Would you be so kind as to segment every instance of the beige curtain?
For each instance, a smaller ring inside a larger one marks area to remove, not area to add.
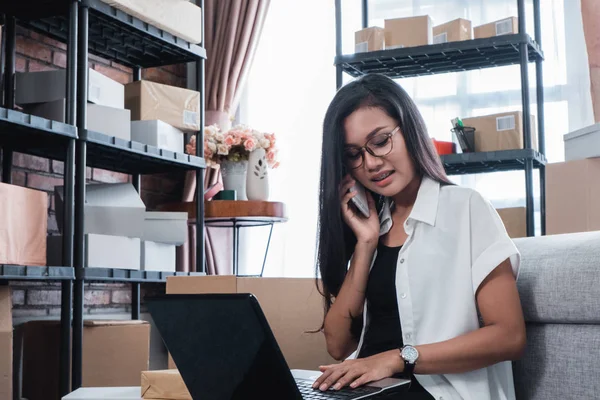
[[[239,104],[240,97],[252,63],[267,13],[270,0],[205,0],[205,46],[207,51],[206,72],[206,125],[218,124],[223,131],[231,127],[232,118]],[[216,228],[206,228],[206,250],[208,273],[221,275],[232,274],[232,233],[230,229]],[[189,270],[195,267],[195,246],[188,245],[195,242],[195,227],[190,226],[188,243],[180,248],[180,270]],[[195,173],[187,174],[183,198],[184,202],[193,202],[196,182]],[[208,169],[205,176],[205,188],[220,179],[218,170]]]

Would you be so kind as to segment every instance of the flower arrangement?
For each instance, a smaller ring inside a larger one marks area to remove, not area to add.
[[[208,167],[215,167],[225,161],[238,162],[248,159],[250,153],[255,150],[261,148],[265,150],[268,166],[276,169],[279,165],[278,156],[278,150],[276,146],[276,138],[274,133],[266,133],[251,129],[250,127],[243,125],[237,125],[226,132],[222,132],[217,125],[206,126],[204,132],[204,155]],[[186,146],[186,152],[189,154],[196,154],[196,136],[194,135]]]

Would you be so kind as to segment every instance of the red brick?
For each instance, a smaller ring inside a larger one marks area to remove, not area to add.
[[[176,64],[172,65],[169,65],[161,68],[179,77],[186,77],[187,75],[187,65],[185,64]]]
[[[98,62],[107,66],[111,64],[111,62],[110,61],[106,59],[93,54],[89,54],[89,60],[92,60]]]
[[[45,158],[38,157],[20,153],[14,153],[13,158],[13,165],[18,167],[32,170],[45,172],[49,172],[50,164],[49,160]]]
[[[161,68],[149,68],[143,70],[142,75],[143,79],[159,83],[170,85],[177,85],[177,76]]]
[[[111,67],[105,66],[101,64],[95,64],[94,69],[104,75],[114,80],[123,84],[131,83],[132,79],[132,76],[118,69]]]
[[[17,53],[27,56],[31,58],[47,62],[52,62],[52,53],[50,49],[46,46],[34,40],[21,37],[19,37],[16,42],[16,49]]]
[[[112,171],[108,171],[94,168],[92,174],[92,179],[95,181],[105,183],[124,183],[129,182],[130,176],[126,174],[121,173]]]
[[[65,51],[67,50],[67,46],[66,44],[55,40],[48,37],[44,36],[42,40],[44,43]]]
[[[147,210],[156,210],[160,205],[178,201],[178,196],[171,196],[162,194],[158,194],[149,192],[142,190],[142,200],[146,206]]]
[[[105,290],[86,290],[84,297],[86,306],[102,305],[106,305],[110,304],[110,292]]]
[[[184,179],[183,175],[169,174],[171,175],[166,175],[161,179],[161,183],[162,193],[169,194],[176,194],[181,195],[183,189],[183,185]]]
[[[53,173],[62,174],[60,175],[64,174],[64,163],[61,161],[52,160],[52,171]]]
[[[47,309],[19,309],[15,308],[17,309],[13,309],[12,314],[13,314],[13,318],[22,318],[41,317],[49,315]]]
[[[23,290],[12,290],[12,301],[13,305],[24,305],[25,303],[25,291]]]
[[[112,303],[115,304],[130,304],[131,302],[131,291],[129,290],[116,290],[112,292]]]
[[[54,191],[54,187],[63,185],[63,178],[57,178],[52,176],[44,175],[33,173],[29,173],[27,181],[28,187],[35,189],[49,191]]]
[[[55,51],[53,54],[53,63],[54,65],[62,68],[66,68],[67,62],[67,58],[66,53],[62,52]]]
[[[61,294],[60,290],[31,290],[27,292],[27,305],[61,305]]]
[[[25,187],[26,185],[26,173],[22,171],[18,171],[14,170],[11,172],[12,178],[12,182],[13,184],[18,186]]]
[[[24,58],[24,57],[17,55],[16,58],[16,72],[26,72],[27,70],[27,59]]]
[[[162,178],[159,176],[143,175],[141,185],[143,191],[158,193],[162,193]]]
[[[124,66],[115,62],[111,62],[111,66],[114,68],[118,69],[128,74],[133,74],[133,69],[129,67]]]
[[[28,71],[31,72],[52,71],[57,69],[51,65],[47,64],[45,64],[32,60],[29,61],[29,66]]]

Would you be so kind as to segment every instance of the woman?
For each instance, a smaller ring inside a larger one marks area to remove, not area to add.
[[[420,113],[406,92],[391,79],[377,75],[367,75],[339,89],[325,116],[321,173],[318,263],[325,300],[324,332],[328,351],[340,364],[320,367],[323,373],[313,386],[322,390],[355,387],[387,377],[403,375],[411,378],[410,390],[400,398],[469,399],[515,399],[510,360],[519,359],[525,345],[525,326],[516,285],[520,256],[493,207],[475,191],[451,184],[432,145]],[[357,182],[366,188],[370,217],[363,217],[350,200],[358,193],[352,188]]]

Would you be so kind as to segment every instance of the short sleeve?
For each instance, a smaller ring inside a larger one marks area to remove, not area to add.
[[[470,198],[470,232],[471,254],[472,278],[474,294],[476,293],[483,280],[498,266],[507,259],[510,259],[511,264],[514,276],[517,277],[520,264],[520,254],[513,242],[508,235],[501,219],[492,205],[477,192],[473,192]]]

